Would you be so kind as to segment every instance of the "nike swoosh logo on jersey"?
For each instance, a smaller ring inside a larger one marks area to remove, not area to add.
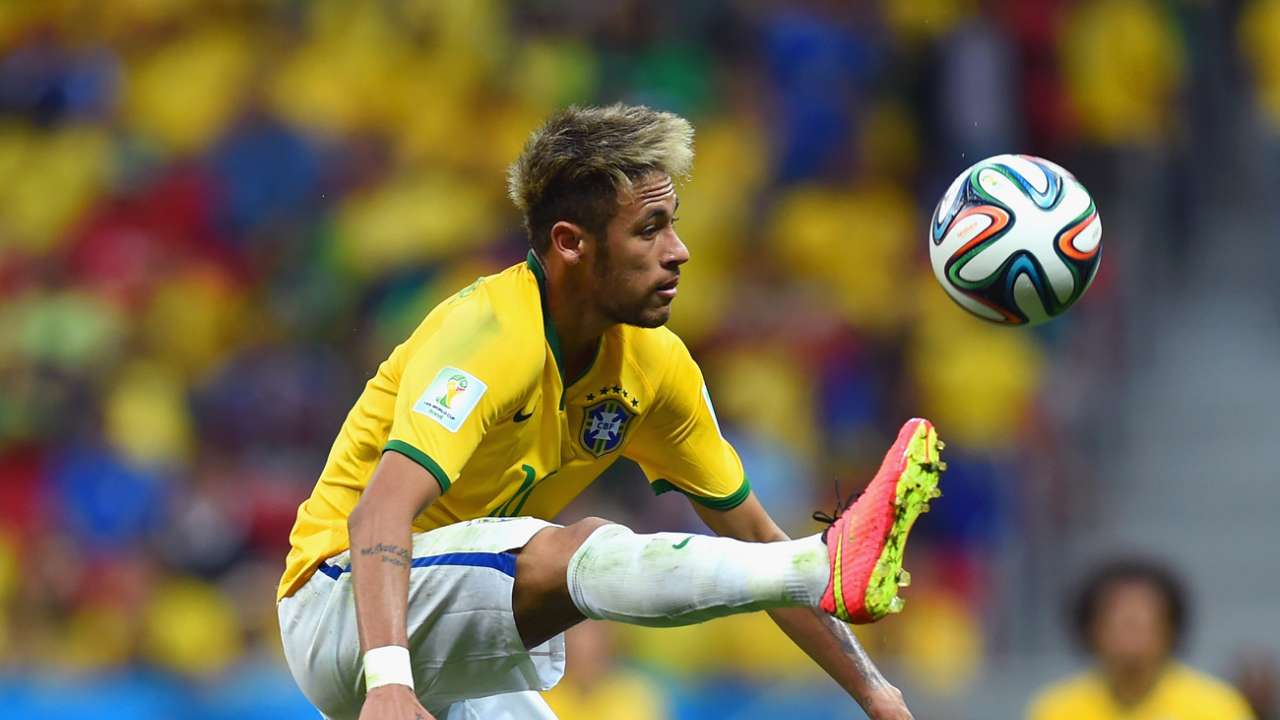
[[[686,538],[678,544],[673,544],[672,547],[677,550],[683,549],[689,542],[692,538],[692,536]]]
[[[514,422],[519,423],[526,421],[534,414],[531,410],[528,414],[522,414],[522,411],[517,411],[513,418]]]

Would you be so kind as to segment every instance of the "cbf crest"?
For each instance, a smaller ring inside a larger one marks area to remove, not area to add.
[[[626,408],[622,399],[607,399],[587,408],[584,413],[584,420],[580,440],[583,447],[597,457],[601,456],[616,449],[621,443],[630,422],[634,417]]]

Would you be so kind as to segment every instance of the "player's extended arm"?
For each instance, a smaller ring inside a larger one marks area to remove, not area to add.
[[[440,487],[436,480],[415,462],[396,452],[387,452],[383,456],[360,500],[348,519],[351,548],[351,563],[359,636],[362,652],[389,646],[408,647],[407,616],[409,572],[412,555],[412,522],[419,512],[439,497]],[[362,720],[377,718],[430,718],[420,706],[412,689],[405,685],[387,684],[369,691],[361,716]]]
[[[911,720],[912,716],[907,709],[900,691],[884,678],[845,624],[815,609],[801,608],[786,608],[770,611],[770,615],[780,628],[862,706],[872,720]],[[694,503],[693,507],[708,526],[719,535],[748,541],[770,542],[788,539],[787,535],[778,527],[752,493],[742,504],[728,511],[715,510]]]

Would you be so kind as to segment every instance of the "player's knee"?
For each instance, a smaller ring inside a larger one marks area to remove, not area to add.
[[[611,523],[601,518],[589,517],[563,527],[549,527],[536,534],[517,554],[517,586],[520,596],[536,605],[541,603],[545,595],[564,592],[567,569],[572,557],[593,532]]]
[[[578,550],[591,534],[600,528],[611,523],[601,518],[589,517],[562,527],[549,528],[541,532],[532,539],[520,553],[528,559],[530,565],[552,569],[557,572],[566,567],[573,554]]]
[[[548,527],[535,534],[516,556],[516,580],[513,592],[513,608],[520,633],[526,647],[533,647],[581,620],[583,614],[574,604],[568,586],[568,568],[574,555],[594,532],[612,523],[600,518],[590,517],[563,527]]]
[[[568,531],[566,540],[572,545],[573,551],[576,551],[588,537],[601,527],[612,524],[610,521],[597,517],[587,517],[563,528]]]

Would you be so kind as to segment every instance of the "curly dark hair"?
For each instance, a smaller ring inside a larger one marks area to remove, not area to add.
[[[1110,561],[1093,570],[1082,583],[1069,612],[1071,623],[1081,648],[1087,651],[1093,650],[1091,632],[1103,595],[1111,588],[1121,583],[1138,582],[1150,586],[1163,598],[1173,650],[1179,649],[1185,639],[1189,618],[1188,598],[1184,584],[1170,568],[1158,562],[1144,558],[1124,558]]]

